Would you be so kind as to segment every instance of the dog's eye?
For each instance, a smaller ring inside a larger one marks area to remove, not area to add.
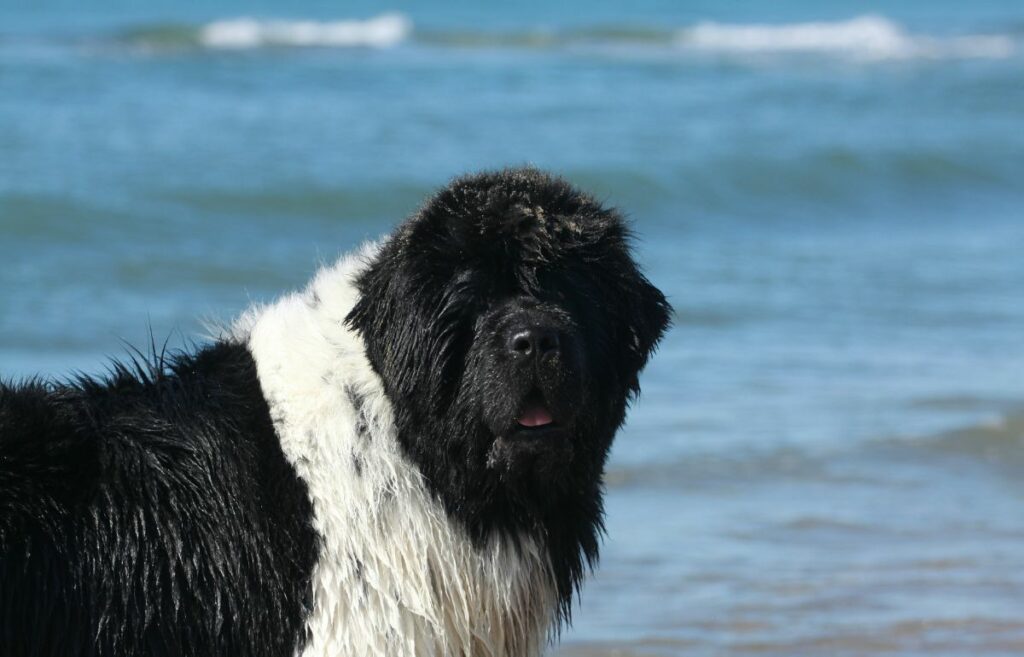
[[[539,285],[535,296],[541,301],[557,303],[563,303],[567,297],[571,297],[575,286],[574,281],[564,276],[556,276],[549,273],[538,273],[537,277]]]

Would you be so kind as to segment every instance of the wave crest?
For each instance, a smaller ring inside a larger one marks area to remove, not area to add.
[[[682,54],[743,57],[757,55],[829,57],[870,61],[922,59],[999,59],[1012,56],[1020,50],[1021,38],[1015,32],[950,36],[912,33],[897,23],[881,15],[866,15],[840,21],[779,24],[735,24],[706,21],[680,28],[634,25],[610,25],[557,29],[545,28],[505,31],[427,29],[414,31],[411,19],[400,13],[386,13],[364,20],[259,19],[250,17],[224,18],[200,25],[160,24],[137,27],[115,35],[115,42],[151,50],[203,49],[208,50],[242,50],[262,48],[336,47],[388,48],[408,41],[418,46],[455,49],[501,48],[535,50],[568,50],[588,52],[643,52],[674,56]]]
[[[893,59],[957,57],[998,58],[1010,56],[1015,50],[1014,40],[1004,35],[974,35],[939,37],[910,34],[898,24],[882,16],[866,15],[843,21],[798,23],[777,25],[761,24],[727,24],[706,21],[679,31],[676,42],[684,48],[701,51],[741,54],[750,53],[808,54],[813,53],[845,55],[869,59]]]
[[[365,20],[347,20],[323,22],[302,20],[262,20],[251,18],[239,18],[215,21],[205,25],[199,30],[198,41],[202,46],[219,49],[247,49],[270,46],[285,47],[361,47],[384,48],[393,46],[405,40],[412,31],[411,21],[402,14],[390,13]]]

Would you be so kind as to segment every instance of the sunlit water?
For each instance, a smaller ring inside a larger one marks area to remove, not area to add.
[[[1024,653],[1024,103],[1024,6],[1011,2],[882,4],[871,15],[857,2],[663,3],[647,0],[620,8],[608,3],[531,4],[497,13],[427,2],[339,11],[324,3],[292,4],[287,13],[220,2],[202,5],[95,3],[87,14],[71,3],[0,8],[0,372],[7,377],[103,370],[105,359],[156,337],[176,345],[203,338],[202,320],[227,321],[244,307],[302,284],[320,263],[385,232],[447,178],[469,170],[528,162],[553,169],[631,214],[644,268],[676,306],[675,326],[643,378],[644,393],[616,447],[608,476],[608,533],[601,568],[588,585],[559,655],[1008,655]]]

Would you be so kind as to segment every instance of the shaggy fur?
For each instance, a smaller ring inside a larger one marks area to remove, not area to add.
[[[609,446],[638,387],[637,376],[668,323],[668,305],[630,258],[622,219],[570,185],[529,168],[456,179],[387,239],[321,272],[306,290],[245,314],[229,336],[197,352],[133,369],[119,366],[107,380],[80,379],[71,383],[0,384],[0,655],[142,655],[249,656],[408,655],[537,656],[568,615],[574,593],[597,554],[602,515],[601,478]]]
[[[244,345],[226,342],[148,369],[120,367],[106,380],[81,379],[71,384],[0,385],[0,655],[71,657],[150,655],[290,655],[303,634],[305,611],[310,605],[310,573],[317,559],[317,536],[306,520],[312,512],[306,487],[282,456],[256,376],[256,369]]]

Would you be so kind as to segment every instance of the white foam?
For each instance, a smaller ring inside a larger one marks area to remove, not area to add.
[[[981,35],[937,37],[910,34],[898,24],[882,16],[866,15],[843,21],[795,23],[778,25],[760,24],[729,24],[703,22],[677,33],[677,43],[684,48],[702,51],[743,54],[764,53],[813,53],[871,59],[916,58],[1004,58],[1015,52],[1014,40],[1004,35]]]
[[[230,49],[245,49],[270,46],[287,47],[361,47],[384,48],[394,46],[407,38],[412,29],[411,21],[402,14],[390,13],[365,20],[324,21],[262,20],[251,18],[239,18],[215,21],[202,27],[199,39],[201,44],[209,48]]]

